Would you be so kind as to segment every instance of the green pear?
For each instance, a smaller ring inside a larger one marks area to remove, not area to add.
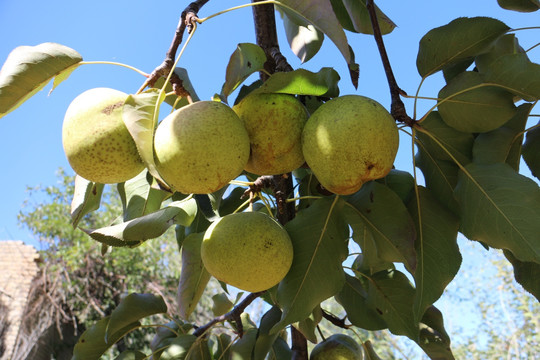
[[[323,187],[336,194],[347,195],[358,191],[365,182],[384,177],[392,169],[399,143],[399,136],[397,126],[394,119],[384,107],[374,100],[366,97],[355,95],[348,95],[335,98],[323,104],[311,115],[304,128],[302,136],[302,150],[307,163]]]
[[[217,279],[240,289],[251,292],[256,292],[266,290],[279,283],[285,276],[291,267],[293,256],[293,247],[287,231],[276,221],[272,217],[260,212],[243,212],[227,215],[212,223],[205,233],[201,247],[201,257],[204,265],[208,272]]]
[[[275,175],[290,172],[301,166],[304,162],[300,140],[303,128],[308,117],[307,111],[303,104],[292,95],[269,93],[250,94],[232,108],[244,123],[250,138],[251,154],[244,170],[259,175]]]
[[[134,177],[144,169],[144,165],[139,155],[134,141],[124,123],[122,117],[124,102],[128,95],[120,91],[107,88],[95,88],[83,92],[72,101],[66,112],[63,124],[62,135],[63,147],[67,158],[74,171],[83,178],[98,183],[116,183],[123,182]]]
[[[156,166],[159,173],[162,177],[174,190],[187,194],[191,193],[204,194],[215,192],[240,175],[249,157],[249,138],[246,130],[242,122],[231,108],[222,103],[213,101],[199,101],[176,110],[162,120],[155,133],[154,143]]]
[[[343,334],[334,334],[314,347],[310,355],[310,360],[363,360],[363,352],[361,347],[355,340],[348,336]]]

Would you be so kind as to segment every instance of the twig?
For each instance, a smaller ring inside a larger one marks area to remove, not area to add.
[[[410,118],[406,112],[404,104],[402,101],[400,96],[406,94],[398,85],[393,72],[383,40],[373,0],[367,0],[366,3],[372,25],[374,36],[381,58],[388,82],[391,96],[391,114],[397,121],[402,122],[412,127],[417,122]]]
[[[188,5],[182,13],[172,42],[166,54],[165,59],[162,64],[155,68],[148,78],[143,84],[139,90],[139,93],[148,86],[153,87],[158,79],[169,74],[173,67],[178,47],[182,43],[184,31],[187,29],[190,33],[192,29],[192,24],[196,21],[198,12],[202,6],[206,4],[209,0],[196,0]],[[173,86],[173,89],[178,96],[185,96],[190,94],[185,90],[179,77],[175,74],[173,74],[170,81]]]
[[[322,310],[322,315],[323,317],[334,325],[341,328],[345,329],[349,329],[351,325],[346,324],[345,321],[346,317],[342,319],[339,318],[323,309]]]
[[[225,314],[215,318],[206,324],[196,329],[193,334],[197,337],[202,336],[207,331],[215,325],[219,323],[227,321],[231,321],[235,322],[237,326],[237,331],[240,338],[243,334],[243,326],[241,320],[241,315],[244,311],[246,307],[250,305],[253,301],[262,295],[265,291],[259,292],[251,293],[244,298],[239,304],[235,306],[232,310]]]

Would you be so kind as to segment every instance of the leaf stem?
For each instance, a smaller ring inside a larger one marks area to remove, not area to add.
[[[140,74],[145,77],[147,77],[150,75],[143,71],[130,65],[125,64],[123,63],[108,61],[82,61],[78,64],[83,65],[90,65],[99,64],[112,65],[124,67],[134,71]]]

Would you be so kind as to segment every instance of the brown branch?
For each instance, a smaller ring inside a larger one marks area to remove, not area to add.
[[[171,44],[166,54],[165,59],[162,64],[155,68],[141,87],[139,92],[148,86],[153,87],[159,78],[167,76],[170,72],[174,64],[179,45],[182,43],[184,31],[187,29],[188,33],[192,31],[193,25],[197,18],[197,14],[202,6],[206,4],[209,0],[196,0],[188,5],[182,13],[176,30]],[[173,74],[170,81],[173,86],[173,89],[178,96],[185,96],[185,94],[189,94],[183,87],[182,82],[177,75]]]
[[[398,85],[393,72],[388,56],[383,40],[373,0],[367,0],[366,4],[370,17],[374,34],[374,36],[381,58],[388,82],[391,96],[391,114],[397,121],[402,122],[412,127],[417,122],[410,118],[406,112],[406,110],[400,96],[405,93]]]
[[[349,329],[350,327],[351,326],[345,323],[346,316],[342,319],[339,318],[323,309],[322,310],[322,315],[323,317],[334,325],[341,328],[345,329]]]
[[[239,304],[235,306],[232,310],[225,314],[215,318],[206,324],[196,329],[193,334],[197,337],[204,335],[207,331],[215,325],[227,321],[233,322],[236,324],[239,337],[243,337],[243,327],[241,319],[241,315],[244,311],[246,307],[250,305],[253,301],[262,295],[264,291],[261,292],[251,293],[244,298]]]

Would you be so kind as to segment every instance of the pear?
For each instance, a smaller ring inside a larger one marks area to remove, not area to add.
[[[75,98],[68,107],[64,119],[62,133],[63,148],[70,165],[77,174],[88,180],[99,183],[116,183],[123,182],[134,177],[144,169],[144,165],[139,155],[134,141],[124,123],[122,117],[124,102],[128,95],[118,90],[106,88],[95,88],[86,91]]]
[[[394,119],[384,107],[374,100],[358,95],[348,95],[335,98],[323,104],[311,115],[304,128],[302,136],[302,149],[306,162],[323,187],[336,194],[347,195],[358,191],[365,182],[384,177],[392,169],[399,143],[399,136],[397,126]]]
[[[334,334],[318,344],[314,347],[310,355],[310,360],[363,360],[363,351],[359,344],[352,338],[344,334]]]
[[[251,154],[244,170],[259,175],[275,175],[290,172],[301,166],[304,162],[300,140],[303,128],[308,117],[307,111],[303,104],[292,95],[271,93],[259,93],[248,95],[232,108],[244,123],[250,138]]]
[[[219,190],[235,178],[240,175],[249,157],[249,139],[248,134],[242,122],[231,108],[222,103],[213,101],[199,101],[176,110],[162,120],[155,132],[154,144],[156,167],[160,175],[174,190],[184,193],[207,194]]]
[[[284,228],[270,216],[260,212],[244,212],[227,215],[212,223],[205,233],[201,247],[201,256],[204,266],[210,274],[219,280],[245,291],[254,292],[266,290],[279,283],[285,276],[291,267],[293,256],[293,248],[290,237]]]

